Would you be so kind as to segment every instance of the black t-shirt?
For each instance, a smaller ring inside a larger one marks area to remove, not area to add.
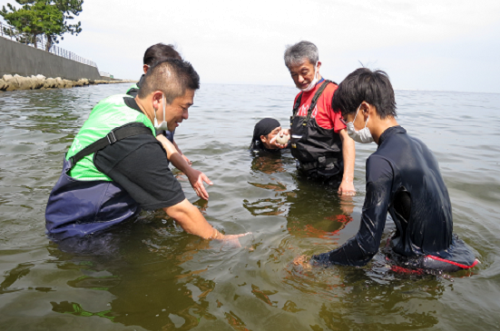
[[[161,144],[152,134],[142,134],[120,140],[95,153],[94,162],[98,170],[104,173],[121,186],[143,209],[152,210],[172,206],[179,203],[185,199],[181,186],[175,178],[169,168],[169,162],[166,153]],[[134,98],[124,97],[125,105],[142,113]],[[131,123],[124,126],[145,126],[141,123]]]

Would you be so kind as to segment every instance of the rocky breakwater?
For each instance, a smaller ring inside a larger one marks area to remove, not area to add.
[[[83,78],[76,81],[59,78],[61,77],[53,78],[47,78],[42,75],[38,75],[29,77],[25,77],[17,75],[4,75],[0,80],[0,91],[28,90],[37,89],[69,88],[74,87],[80,87],[97,84],[124,83],[133,81],[123,80],[91,80]]]

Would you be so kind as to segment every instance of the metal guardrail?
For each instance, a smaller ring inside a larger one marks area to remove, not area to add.
[[[27,45],[45,51],[47,43],[46,37],[42,35],[37,36],[35,45],[28,35],[7,24],[0,22],[0,36],[7,39],[9,38],[13,41]],[[79,56],[71,51],[69,51],[52,44],[48,52],[61,57],[88,65],[92,66],[97,68],[97,64],[92,61]]]

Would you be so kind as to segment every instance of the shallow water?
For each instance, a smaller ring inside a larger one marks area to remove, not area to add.
[[[188,199],[200,208],[209,222],[225,233],[253,232],[242,240],[242,249],[205,241],[185,233],[161,211],[146,213],[116,231],[113,246],[106,255],[88,256],[65,253],[47,239],[44,232],[44,212],[47,198],[61,171],[63,155],[93,106],[102,98],[125,91],[129,86],[120,84],[61,90],[5,92],[0,97],[0,330],[90,330],[95,329],[118,330],[381,330],[432,329],[441,330],[498,329],[500,324],[500,226],[498,219],[500,192],[500,95],[417,91],[396,91],[399,121],[410,133],[427,143],[437,157],[453,203],[454,231],[472,247],[481,264],[472,271],[439,276],[395,274],[389,270],[381,252],[365,267],[336,267],[305,270],[291,263],[295,257],[328,251],[340,245],[357,232],[365,190],[364,171],[365,160],[377,146],[357,144],[355,183],[358,194],[352,200],[339,198],[331,188],[305,182],[296,176],[294,161],[287,152],[280,158],[253,158],[247,151],[254,123],[265,116],[276,117],[286,126],[296,91],[293,87],[226,85],[204,85],[197,95],[188,120],[177,129],[176,140],[183,152],[216,184],[209,188],[210,199],[208,203],[198,199],[184,176],[176,171]],[[389,220],[383,237],[387,239],[394,228]]]

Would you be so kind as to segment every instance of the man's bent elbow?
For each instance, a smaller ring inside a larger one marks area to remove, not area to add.
[[[186,199],[184,199],[184,200],[172,206],[171,206],[164,208],[164,210],[167,214],[169,216],[175,220],[177,220],[176,221],[185,219],[192,211],[192,208],[197,209]]]

